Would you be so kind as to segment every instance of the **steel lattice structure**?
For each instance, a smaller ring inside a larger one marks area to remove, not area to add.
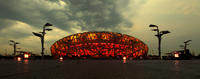
[[[100,57],[109,57],[124,56],[131,57],[135,58],[141,56],[146,56],[148,51],[148,46],[144,43],[138,39],[134,37],[124,34],[113,32],[86,32],[82,33],[79,33],[68,36],[61,39],[55,42],[51,47],[51,52],[53,56],[57,57],[64,56],[71,57],[75,56],[79,57],[83,56]]]

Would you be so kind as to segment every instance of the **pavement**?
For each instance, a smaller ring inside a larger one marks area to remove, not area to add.
[[[200,79],[200,60],[128,60],[125,62],[121,60],[65,60],[61,61],[57,60],[24,60],[20,61],[8,60],[0,60],[0,79]]]

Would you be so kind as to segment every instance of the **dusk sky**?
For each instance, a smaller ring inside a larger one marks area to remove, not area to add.
[[[72,34],[85,32],[90,31],[105,31],[118,32],[123,34],[127,34],[135,37],[139,39],[145,43],[149,46],[149,54],[157,54],[157,45],[158,41],[155,36],[156,32],[151,31],[152,28],[148,28],[150,24],[154,24],[159,26],[160,30],[169,30],[171,33],[163,36],[162,43],[162,54],[181,49],[179,46],[184,44],[182,43],[187,40],[193,40],[188,47],[191,51],[197,55],[200,54],[200,38],[198,34],[200,34],[200,0],[0,0],[0,54],[6,54],[4,53],[13,54],[13,47],[8,44],[10,44],[9,40],[14,40],[20,43],[18,46],[21,50],[26,51],[30,51],[37,54],[41,54],[41,47],[40,38],[32,35],[32,32],[41,32],[44,24],[48,22],[54,25],[51,27],[54,31],[48,31],[45,37],[45,54],[50,54],[50,47],[53,43],[62,38]]]

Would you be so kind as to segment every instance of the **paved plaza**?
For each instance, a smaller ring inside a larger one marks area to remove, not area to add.
[[[184,60],[180,61],[178,60],[127,60],[125,64],[122,60],[66,60],[62,61],[56,60],[28,60],[24,61],[24,60],[20,61],[20,62],[12,60],[0,60],[0,79],[200,79],[200,60]]]

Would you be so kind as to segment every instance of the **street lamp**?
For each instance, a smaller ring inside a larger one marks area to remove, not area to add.
[[[16,50],[17,52],[16,48],[17,50],[16,45],[21,43],[17,42],[13,41],[15,40],[10,40],[11,43],[14,43],[9,45],[13,45],[14,51],[13,55],[16,56]]]
[[[44,57],[44,48],[45,50],[44,45],[44,37],[46,33],[45,31],[49,31],[53,30],[49,28],[45,28],[53,25],[49,23],[46,23],[43,27],[42,31],[43,29],[43,31],[38,33],[32,32],[33,34],[34,35],[41,38],[41,50],[42,60]]]
[[[156,29],[152,29],[152,31],[156,31],[158,33],[155,35],[158,39],[158,49],[159,57],[161,57],[161,40],[163,35],[166,34],[171,33],[167,30],[163,31],[160,31],[157,25],[150,24],[149,27],[156,27]]]
[[[193,40],[188,40],[184,42],[184,53],[186,53],[187,47],[187,45],[190,45],[188,43]]]

